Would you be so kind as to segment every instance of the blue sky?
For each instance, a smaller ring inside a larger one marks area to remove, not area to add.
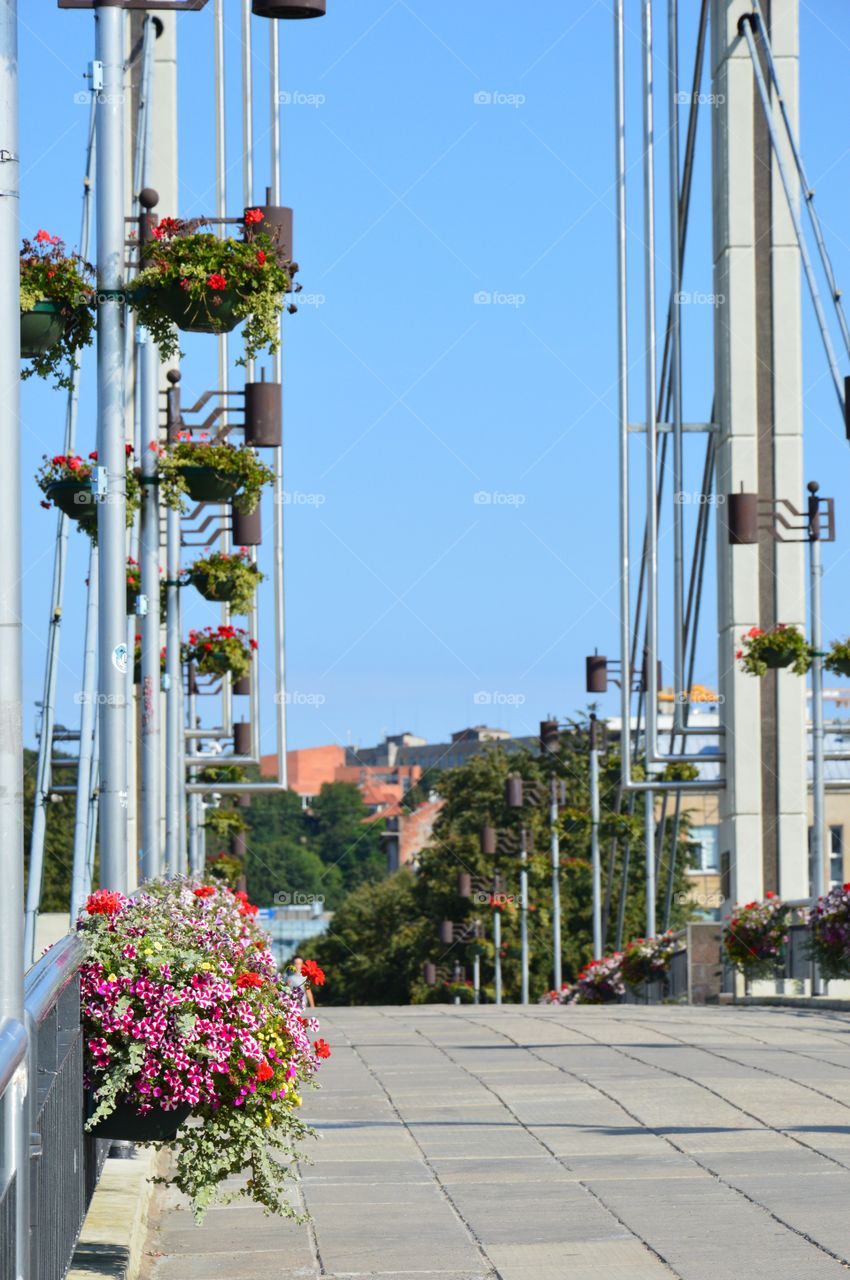
[[[287,323],[285,383],[287,617],[291,747],[347,740],[368,746],[386,732],[413,730],[436,742],[469,723],[488,722],[524,735],[549,711],[566,716],[585,704],[583,655],[615,650],[617,586],[616,425],[611,0],[559,0],[533,7],[502,0],[330,0],[326,20],[282,25],[284,201],[293,205],[305,304]],[[44,226],[74,244],[78,240],[87,109],[74,101],[93,50],[92,16],[42,3],[21,7],[22,217],[25,234]],[[850,74],[850,8],[841,0],[801,4],[802,144],[839,282],[850,281],[846,210],[850,184],[850,137],[833,92]],[[25,737],[33,742],[34,704],[41,695],[54,525],[31,478],[43,453],[60,450],[65,398],[31,381],[23,389],[25,534]],[[847,634],[845,575],[849,539],[846,441],[807,302],[804,360],[806,469],[838,503],[838,542],[825,553],[826,638]],[[182,216],[214,211],[212,3],[204,13],[179,18],[181,209]],[[72,532],[62,649],[59,716],[74,724],[80,675],[87,540]],[[700,108],[699,153],[684,289],[711,293],[709,104]],[[712,404],[711,306],[695,304],[685,314],[685,419],[705,420]],[[639,5],[627,0],[632,285],[640,285]],[[226,0],[229,210],[241,210],[239,0]],[[194,338],[182,370],[187,397],[215,384],[214,343]],[[697,678],[711,685],[716,671],[711,561]],[[663,103],[659,107],[659,300],[667,295]],[[85,360],[79,448],[94,447],[93,359]],[[257,99],[256,200],[267,183],[266,99]],[[682,81],[690,80],[696,4],[683,4]],[[254,19],[256,81],[265,87],[268,23]],[[688,444],[686,488],[696,486],[703,446]],[[264,624],[263,696],[271,697],[270,635]],[[665,75],[663,5],[658,4],[658,80]],[[641,370],[631,384],[633,419],[642,403]],[[264,716],[263,750],[273,751],[273,719]],[[662,650],[668,674],[672,658],[667,627]],[[190,622],[211,621],[193,600]]]

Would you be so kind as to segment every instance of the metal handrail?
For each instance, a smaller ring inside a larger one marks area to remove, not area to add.
[[[63,991],[76,976],[84,957],[84,943],[81,933],[71,933],[59,941],[35,963],[27,973],[25,979],[25,1006],[27,1014],[37,1025],[41,1025],[49,1015]]]
[[[5,1094],[18,1069],[26,1057],[28,1041],[25,1027],[15,1019],[9,1018],[0,1023],[0,1098]]]

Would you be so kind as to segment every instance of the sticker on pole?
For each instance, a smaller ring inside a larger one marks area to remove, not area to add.
[[[128,665],[128,647],[126,643],[121,643],[113,648],[112,659],[114,667],[123,675],[127,675]]]

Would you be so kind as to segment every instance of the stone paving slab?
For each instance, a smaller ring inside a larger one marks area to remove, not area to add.
[[[200,1232],[174,1193],[158,1193],[159,1213],[148,1234],[145,1280],[490,1280],[835,1280],[848,1274],[850,1254],[850,1015],[829,1011],[627,1006],[577,1009],[424,1006],[416,1008],[322,1010],[322,1034],[334,1048],[319,1091],[306,1096],[305,1114],[320,1131],[296,1191],[312,1216],[310,1227],[269,1218],[245,1205],[213,1210]]]

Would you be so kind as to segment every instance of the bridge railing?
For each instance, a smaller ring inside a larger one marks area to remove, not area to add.
[[[29,971],[25,980],[26,1033],[20,1023],[6,1022],[0,1030],[0,1091],[3,1101],[0,1146],[3,1153],[0,1221],[0,1276],[23,1280],[63,1280],[110,1144],[90,1138],[84,1131],[83,1040],[80,1011],[80,967],[83,956],[82,939],[70,934],[47,952]],[[28,1137],[29,1169],[16,1168],[16,1146],[22,1125]]]

